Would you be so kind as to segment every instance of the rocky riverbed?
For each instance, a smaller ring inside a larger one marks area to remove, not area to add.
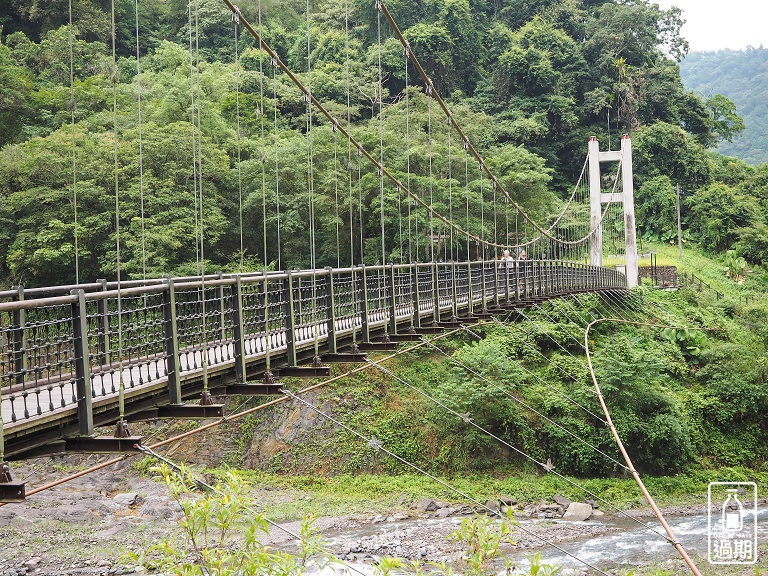
[[[131,552],[139,554],[166,538],[179,533],[178,522],[182,509],[169,495],[165,484],[157,479],[139,475],[126,461],[34,495],[25,502],[0,506],[0,576],[87,574],[129,574],[146,572],[136,559],[128,558]],[[413,500],[403,497],[396,508],[385,514],[372,514],[362,502],[356,512],[345,516],[319,518],[315,523],[336,556],[348,562],[371,563],[386,555],[427,562],[457,561],[463,552],[461,544],[450,538],[463,519],[489,508],[505,513],[510,507],[517,517],[524,520],[512,533],[515,550],[535,551],[543,546],[540,537],[555,543],[594,537],[620,529],[602,521],[604,512],[593,502],[575,503],[557,495],[552,501],[518,502],[511,498],[488,501],[483,505],[463,505],[427,498]],[[68,470],[53,467],[50,463],[32,463],[14,467],[14,473],[34,486],[67,475]],[[254,489],[254,501],[266,506],[307,497],[289,491],[260,486]],[[272,529],[264,543],[291,550],[295,538],[278,529]],[[700,513],[703,508],[686,507],[669,512]],[[298,532],[299,521],[283,523],[290,532]],[[570,569],[561,574],[581,574],[582,570]],[[570,518],[570,522],[555,521]]]

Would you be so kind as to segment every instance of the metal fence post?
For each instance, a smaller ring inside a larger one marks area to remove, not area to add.
[[[327,326],[327,335],[328,349],[330,354],[337,354],[337,348],[336,313],[335,303],[334,284],[334,275],[333,268],[329,266],[325,268],[327,272],[326,285]]]
[[[468,261],[467,264],[468,281],[467,298],[467,305],[468,309],[467,314],[471,317],[474,313],[473,283],[472,270],[472,263]]]
[[[294,294],[293,271],[287,271],[287,284],[286,289],[287,291],[285,304],[285,326],[286,332],[285,337],[288,366],[297,366],[297,359],[295,343],[295,303]]]
[[[182,400],[179,355],[177,314],[174,282],[172,278],[165,278],[164,282],[168,288],[162,293],[163,311],[163,328],[166,371],[168,380],[169,400],[171,404],[181,404]]]
[[[217,292],[218,292],[218,306],[220,329],[220,336],[222,341],[226,341],[226,318],[225,295],[224,284],[219,284]],[[223,279],[223,271],[217,271],[217,279]]]
[[[16,328],[13,332],[12,340],[13,350],[13,370],[16,374],[16,384],[23,386],[25,381],[26,371],[26,351],[24,341],[24,337],[26,321],[26,312],[22,309],[13,311],[13,323]],[[24,301],[24,288],[20,284],[17,288],[17,301]]]
[[[107,365],[111,363],[110,336],[110,321],[108,299],[100,299],[97,304],[98,308],[98,320],[99,330],[98,335],[99,361],[102,366]],[[108,283],[106,279],[100,279],[101,291],[108,291]]]
[[[456,264],[454,260],[451,260],[449,264],[450,268],[451,296],[452,304],[451,313],[451,320],[456,320],[458,316],[458,292],[456,268]]]
[[[361,263],[361,274],[360,279],[361,287],[360,291],[362,295],[361,306],[362,304],[361,317],[362,342],[370,342],[369,317],[369,306],[368,291],[367,270],[365,265]]]
[[[238,382],[247,383],[244,334],[244,315],[242,285],[241,277],[238,273],[234,287],[233,302],[233,344],[235,363],[235,373]]]
[[[433,278],[433,324],[437,325],[440,321],[439,275],[438,263],[433,262],[431,263]]]
[[[387,278],[388,287],[389,321],[389,325],[388,330],[390,334],[397,334],[397,289],[395,279],[394,263],[388,263],[386,270],[388,271]]]
[[[79,435],[88,436],[92,434],[94,429],[92,403],[92,393],[90,373],[90,365],[88,333],[87,308],[84,289],[71,290],[71,295],[76,295],[78,299],[72,306],[72,312],[74,355]]]
[[[505,304],[509,305],[511,302],[510,279],[510,268],[508,264],[509,260],[502,260],[504,273],[505,283],[504,289],[505,295]],[[519,301],[519,297],[515,299]]]
[[[417,263],[413,263],[411,266],[412,288],[411,294],[412,298],[413,316],[413,324],[415,328],[421,328],[420,305],[419,273],[419,272]]]

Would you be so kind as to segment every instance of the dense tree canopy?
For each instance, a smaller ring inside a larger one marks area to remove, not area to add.
[[[73,2],[74,27],[68,27],[68,9],[59,3],[11,3],[3,22],[0,50],[0,182],[0,274],[3,283],[48,284],[72,281],[77,254],[83,280],[114,276],[116,243],[115,193],[119,196],[123,270],[132,275],[192,271],[204,259],[217,268],[270,265],[309,266],[313,230],[317,265],[382,260],[380,222],[384,223],[384,259],[404,259],[434,257],[482,255],[481,246],[463,242],[448,254],[445,226],[431,227],[427,213],[377,175],[316,112],[309,118],[303,96],[240,26],[236,46],[231,14],[219,0],[200,0],[191,5],[175,0],[140,5],[137,63],[134,4],[123,0],[116,3],[116,63],[112,61],[109,6],[95,0]],[[615,148],[622,132],[635,133],[638,200],[658,207],[642,230],[657,235],[668,228],[669,187],[681,183],[691,203],[687,218],[692,231],[712,228],[701,194],[714,193],[721,178],[737,206],[732,224],[744,230],[763,221],[758,207],[767,201],[761,172],[719,165],[704,147],[733,138],[743,127],[729,99],[712,93],[705,99],[683,89],[676,60],[686,52],[678,9],[664,10],[644,0],[626,2],[559,0],[514,1],[394,0],[386,4],[456,118],[511,194],[530,214],[546,222],[558,209],[578,178],[590,134]],[[494,208],[491,187],[466,155],[412,65],[406,67],[401,46],[372,1],[314,1],[308,20],[302,2],[242,1],[243,13],[303,81],[373,154],[442,214],[460,213],[462,226],[488,238],[509,236],[509,218],[501,202]],[[713,248],[738,242],[743,233],[730,231]]]

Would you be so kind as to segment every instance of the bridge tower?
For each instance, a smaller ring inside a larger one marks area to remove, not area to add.
[[[638,285],[638,263],[636,241],[631,139],[628,134],[624,134],[621,141],[621,150],[600,152],[598,139],[593,135],[589,142],[589,176],[590,198],[590,228],[593,232],[590,238],[590,261],[592,265],[602,266],[603,257],[602,216],[602,205],[611,202],[622,203],[624,219],[625,253],[625,272],[628,287],[631,288]],[[601,188],[601,175],[600,164],[606,162],[617,162],[621,160],[622,193],[602,193]]]

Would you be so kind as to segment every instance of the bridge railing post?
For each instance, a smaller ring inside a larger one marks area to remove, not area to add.
[[[414,328],[421,328],[420,303],[419,274],[418,264],[414,262],[411,266],[411,294],[412,302],[413,324]]]
[[[336,306],[334,288],[334,269],[329,266],[325,268],[327,272],[326,281],[326,295],[327,317],[327,335],[328,349],[330,354],[337,354]]]
[[[500,290],[499,269],[497,264],[495,260],[492,260],[492,265],[493,291],[493,301],[496,308],[500,307]]]
[[[26,328],[26,313],[24,309],[13,310],[13,316],[12,321],[15,328],[12,333],[12,341],[13,351],[12,360],[13,370],[16,374],[15,379],[17,385],[23,388],[25,383],[26,369],[26,355],[25,340],[24,336]],[[20,284],[17,288],[17,294],[14,298],[18,301],[24,301],[24,288]]]
[[[487,291],[486,272],[487,266],[485,260],[481,260],[480,266],[481,282],[481,311],[486,313],[487,309]]]
[[[550,297],[553,291],[552,284],[553,279],[552,276],[552,260],[544,260],[543,263],[545,278],[545,295]]]
[[[235,364],[236,381],[240,383],[247,383],[245,351],[244,328],[244,312],[242,282],[241,276],[238,274],[234,285],[232,318],[233,328],[233,348]],[[222,298],[221,303],[225,303]]]
[[[503,269],[505,303],[508,306],[511,302],[510,277],[510,268],[507,261],[502,260],[503,264]]]
[[[295,329],[296,325],[295,312],[296,314],[295,303],[294,286],[293,271],[286,271],[287,276],[286,283],[285,318],[285,331],[286,351],[288,366],[297,366],[296,341],[296,336]]]
[[[395,278],[395,271],[393,262],[386,265],[387,286],[388,298],[389,315],[388,332],[391,334],[397,334],[397,288]]]
[[[169,398],[170,404],[182,404],[182,398],[180,372],[178,327],[176,297],[173,278],[165,278],[163,283],[167,284],[167,289],[162,294],[163,326],[163,334],[166,369],[168,381]]]
[[[98,308],[98,337],[99,359],[101,366],[109,365],[111,363],[109,310],[108,299],[104,298],[98,300],[97,306]],[[101,279],[97,281],[101,284],[101,291],[108,291],[108,283],[106,279]]]
[[[439,268],[437,262],[432,262],[431,264],[433,283],[433,324],[436,324],[440,322],[440,302],[439,279]]]
[[[455,261],[452,258],[449,263],[451,290],[451,319],[454,320],[458,317],[458,279],[456,265]]]
[[[369,312],[368,281],[368,272],[365,265],[361,263],[361,273],[359,278],[360,282],[361,306],[361,321],[362,341],[366,343],[370,341]]]
[[[93,434],[94,425],[93,420],[92,393],[90,371],[90,358],[88,334],[88,328],[87,307],[84,290],[79,289],[69,292],[77,297],[77,301],[72,304],[72,313],[74,356],[75,376],[75,387],[77,398],[78,430],[80,436],[88,436]]]
[[[224,283],[220,283],[217,289],[217,307],[220,331],[220,337],[222,342],[226,341],[226,314],[225,291]],[[216,274],[216,278],[219,280],[223,279],[223,272],[219,270]]]
[[[474,301],[473,278],[473,271],[472,262],[468,260],[467,265],[467,315],[471,317],[474,313],[475,305]]]

